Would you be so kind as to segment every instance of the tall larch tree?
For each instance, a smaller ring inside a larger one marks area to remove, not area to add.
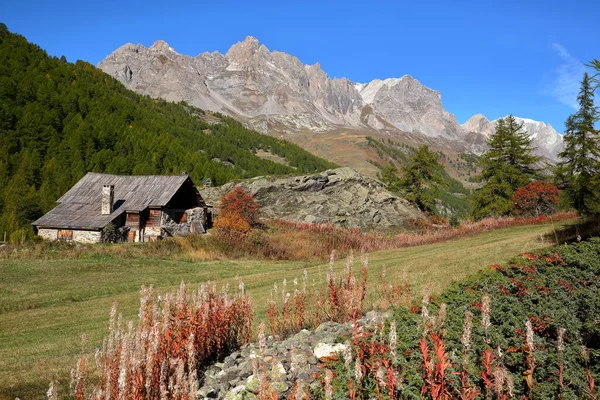
[[[556,167],[556,183],[563,191],[573,207],[583,215],[600,214],[600,144],[599,131],[595,128],[595,124],[600,118],[600,113],[594,103],[594,83],[591,77],[586,72],[581,83],[581,88],[577,99],[579,108],[577,112],[569,116],[565,123],[566,131],[564,138],[565,148],[559,155],[562,161]]]
[[[540,176],[538,165],[542,157],[534,156],[531,141],[526,131],[522,128],[523,124],[518,122],[513,116],[510,115],[497,121],[495,133],[490,136],[488,140],[489,149],[482,157],[480,163],[482,171],[479,177],[483,184],[481,188],[475,191],[473,199],[472,217],[477,220],[491,216],[504,216],[510,214],[513,208],[513,196],[516,189],[531,182]]]
[[[428,146],[421,146],[402,168],[403,175],[399,185],[404,190],[407,199],[418,207],[422,211],[429,214],[436,214],[436,209],[435,199],[440,187],[443,183],[441,176],[444,170],[438,159],[439,158],[437,154],[429,150]]]

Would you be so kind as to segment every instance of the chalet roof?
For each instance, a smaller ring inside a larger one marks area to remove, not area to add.
[[[145,176],[124,176],[95,173],[88,173],[57,201],[59,205],[33,223],[33,226],[74,229],[101,229],[120,215],[126,211],[140,212],[149,207],[161,207],[166,206],[178,190],[188,180],[192,181],[187,175],[165,176],[161,175]],[[114,185],[114,210],[111,215],[101,215],[102,185]]]

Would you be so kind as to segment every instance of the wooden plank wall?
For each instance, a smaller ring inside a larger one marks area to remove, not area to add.
[[[126,221],[126,225],[133,228],[137,229],[139,228],[140,220],[140,215],[137,213],[127,213]]]
[[[147,221],[146,222],[146,227],[155,227],[160,228],[161,224],[162,211],[159,209],[150,209],[149,212],[149,216]]]

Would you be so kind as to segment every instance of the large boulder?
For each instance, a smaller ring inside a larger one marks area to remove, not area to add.
[[[344,167],[312,175],[280,178],[260,177],[237,183],[230,183],[220,187],[203,189],[201,193],[207,202],[216,206],[218,214],[219,197],[232,190],[234,185],[239,185],[254,196],[262,206],[261,212],[262,218],[283,219],[301,222],[316,223],[331,223],[338,226],[359,227],[364,229],[387,230],[404,228],[412,221],[424,218],[418,211],[405,200],[387,191],[382,183],[372,178],[364,176],[350,168]]]

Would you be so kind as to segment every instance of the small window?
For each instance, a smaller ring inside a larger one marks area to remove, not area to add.
[[[59,240],[62,240],[69,241],[73,239],[73,232],[72,230],[60,229],[59,228],[57,236]]]

